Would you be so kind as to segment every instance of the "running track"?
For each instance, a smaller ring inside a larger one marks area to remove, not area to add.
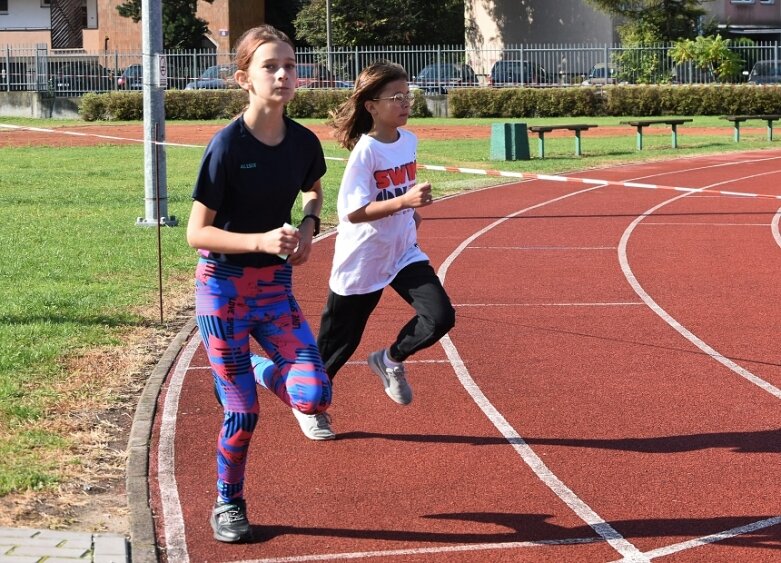
[[[231,546],[213,541],[207,519],[214,498],[215,446],[221,411],[214,398],[207,360],[194,335],[183,349],[160,396],[151,451],[150,482],[159,545],[167,551],[167,561],[387,561],[392,562],[579,561],[781,561],[781,345],[781,242],[778,200],[709,195],[707,189],[781,195],[781,151],[764,151],[592,170],[581,176],[706,189],[699,194],[532,180],[442,199],[424,210],[420,239],[457,307],[457,326],[446,338],[407,364],[416,399],[406,408],[390,402],[364,362],[369,352],[387,343],[411,312],[391,291],[386,293],[354,358],[336,378],[332,414],[339,440],[315,444],[302,436],[288,408],[267,392],[261,393],[261,420],[250,451],[246,489],[256,542]],[[319,239],[312,261],[296,272],[296,294],[316,333],[326,288],[334,237]]]

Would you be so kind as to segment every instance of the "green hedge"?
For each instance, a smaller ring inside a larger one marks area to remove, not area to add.
[[[781,113],[781,87],[741,84],[737,85],[661,85],[551,88],[484,88],[451,90],[448,100],[450,116],[459,118],[470,117],[534,117],[706,115]]]
[[[187,120],[230,119],[242,112],[248,101],[247,93],[241,89],[227,89],[225,90],[171,90],[164,92],[165,116],[167,120]],[[141,120],[143,116],[143,93],[139,91],[84,94],[79,109],[80,116],[87,121],[112,120]],[[342,103],[350,95],[350,90],[328,90],[300,89],[287,107],[287,114],[293,118],[327,118],[330,111]],[[415,91],[416,102],[412,107],[412,117],[429,117],[433,114],[428,110],[423,92]]]

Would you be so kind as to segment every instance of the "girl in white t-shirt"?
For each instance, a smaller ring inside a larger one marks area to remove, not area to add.
[[[455,325],[455,313],[449,298],[428,259],[417,243],[416,232],[421,220],[416,208],[432,204],[431,185],[427,182],[418,183],[416,177],[416,136],[400,127],[406,125],[414,98],[409,90],[407,73],[400,65],[380,60],[368,66],[360,73],[351,96],[333,115],[336,136],[342,146],[352,150],[340,187],[337,204],[339,221],[327,300],[321,319],[318,344],[328,376],[332,379],[358,347],[368,319],[378,303],[385,287],[390,286],[415,309],[415,314],[397,333],[388,335],[389,345],[369,355],[368,365],[379,377],[389,398],[405,406],[412,400],[412,390],[407,382],[403,362],[416,352],[434,344]],[[298,417],[303,433],[313,439],[326,439],[333,436],[332,429],[317,424],[312,414],[313,423],[308,427],[303,417]]]

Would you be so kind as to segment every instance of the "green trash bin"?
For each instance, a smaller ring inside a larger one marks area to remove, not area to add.
[[[496,123],[492,124],[491,137],[490,156],[491,160],[503,160],[507,161],[520,160],[530,160],[530,154],[527,127],[525,123]]]

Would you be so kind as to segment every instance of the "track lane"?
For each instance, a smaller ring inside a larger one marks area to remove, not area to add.
[[[188,457],[176,461],[191,470],[181,478],[188,544],[192,560],[233,560],[307,553],[364,553],[363,558],[379,557],[378,549],[413,549],[388,555],[396,560],[430,560],[438,555],[449,560],[562,560],[607,561],[616,553],[602,542],[529,548],[517,546],[483,552],[443,551],[461,545],[551,538],[595,542],[594,534],[522,468],[485,419],[475,412],[444,366],[444,353],[435,347],[411,367],[417,402],[402,412],[364,382],[367,372],[361,363],[350,364],[336,382],[335,425],[346,436],[325,448],[299,437],[290,413],[274,399],[264,401],[260,432],[254,443],[262,444],[263,465],[281,469],[252,478],[252,490],[262,492],[255,504],[263,513],[258,520],[268,541],[241,547],[214,545],[203,515],[208,513],[213,466],[211,446],[220,414],[203,403],[210,394],[210,378],[194,376],[183,390],[183,418],[177,438],[177,451]],[[600,437],[582,426],[591,419],[574,417],[555,433],[562,414],[568,395],[570,413],[601,413],[604,421],[615,425],[619,413],[613,394],[606,393],[589,412],[577,379],[562,380],[562,403],[549,404],[551,381],[535,396],[534,372],[524,373],[519,394],[530,394],[529,405],[507,404],[501,411],[518,418],[516,429],[529,422],[526,413],[540,413],[538,433],[529,434],[532,447],[547,457],[576,458],[561,462],[565,482],[577,484],[573,489],[609,508],[611,523],[652,544],[672,544],[679,536],[671,532],[658,534],[688,520],[668,516],[668,508],[658,510],[665,515],[648,519],[636,505],[613,510],[612,502],[627,503],[617,491],[604,496],[597,479],[579,479],[584,467],[608,467],[618,480],[627,476],[616,468],[615,453],[621,460],[633,443],[625,437]],[[497,351],[523,360],[531,354],[539,372],[555,376],[563,360],[577,358],[584,336],[592,345],[608,346],[606,355],[617,360],[626,355],[627,333],[634,328],[621,309],[602,306],[597,315],[603,321],[597,326],[585,320],[580,309],[533,307],[532,333],[540,345],[521,350],[512,343],[497,345]],[[527,183],[521,189],[495,188],[473,204],[442,201],[427,210],[421,237],[435,264],[445,259],[464,237],[457,232],[474,232],[507,213],[566,189]],[[504,309],[485,300],[468,309],[459,308],[459,323],[452,333],[454,342],[472,341],[477,349],[464,363],[471,369],[485,369],[485,380],[502,388],[505,379],[497,377],[508,363],[485,353],[494,333],[479,329]],[[310,322],[316,319],[324,291],[322,272],[326,250],[296,278],[297,290]],[[680,339],[656,321],[651,324],[655,332],[643,332],[639,344],[629,344],[630,350],[660,348],[673,366],[690,360],[691,350],[669,353],[681,347]],[[396,300],[386,298],[367,332],[367,342],[356,355],[359,360],[383,341],[384,327],[398,325],[398,312],[408,309]],[[599,243],[592,231],[616,233],[619,224],[604,220],[604,199],[596,213],[603,214],[593,230],[583,229],[583,217],[572,219],[571,234],[585,233],[589,244]],[[691,519],[680,539],[707,534],[712,527],[733,522],[738,516],[722,520],[704,517]],[[652,434],[652,420],[636,437],[635,448],[677,443]],[[481,248],[472,253],[483,275],[491,249]],[[608,268],[602,263],[585,278],[597,284],[605,278]],[[389,493],[383,479],[400,483],[404,498]],[[514,319],[514,314],[495,319],[498,336]],[[527,229],[532,244],[545,243],[538,229]],[[605,459],[594,466],[582,457],[591,451]],[[291,479],[306,486],[294,488],[295,505],[289,507]],[[637,382],[636,407],[649,391]],[[646,357],[649,371],[658,368],[656,355]],[[443,552],[413,551],[439,543]],[[477,277],[466,275],[458,287],[471,285]],[[635,470],[647,479],[647,460]],[[627,390],[626,382],[618,377],[615,391]],[[559,209],[552,217],[576,213],[573,209]],[[537,357],[547,347],[561,354]],[[658,464],[659,452],[642,452]],[[562,287],[562,295],[578,287],[571,283]],[[516,228],[520,221],[504,221],[503,226]],[[616,293],[630,296],[624,283]],[[334,475],[342,476],[344,483],[332,484]],[[586,362],[582,373],[594,377]],[[596,378],[591,385],[596,390],[603,381]],[[344,468],[353,466],[357,469],[344,476]],[[604,355],[596,354],[592,362],[601,362]],[[492,471],[484,470],[487,454]],[[570,271],[578,264],[571,262],[563,271]],[[526,274],[544,271],[527,268]],[[316,482],[315,493],[306,488]],[[391,477],[382,471],[392,467]]]

